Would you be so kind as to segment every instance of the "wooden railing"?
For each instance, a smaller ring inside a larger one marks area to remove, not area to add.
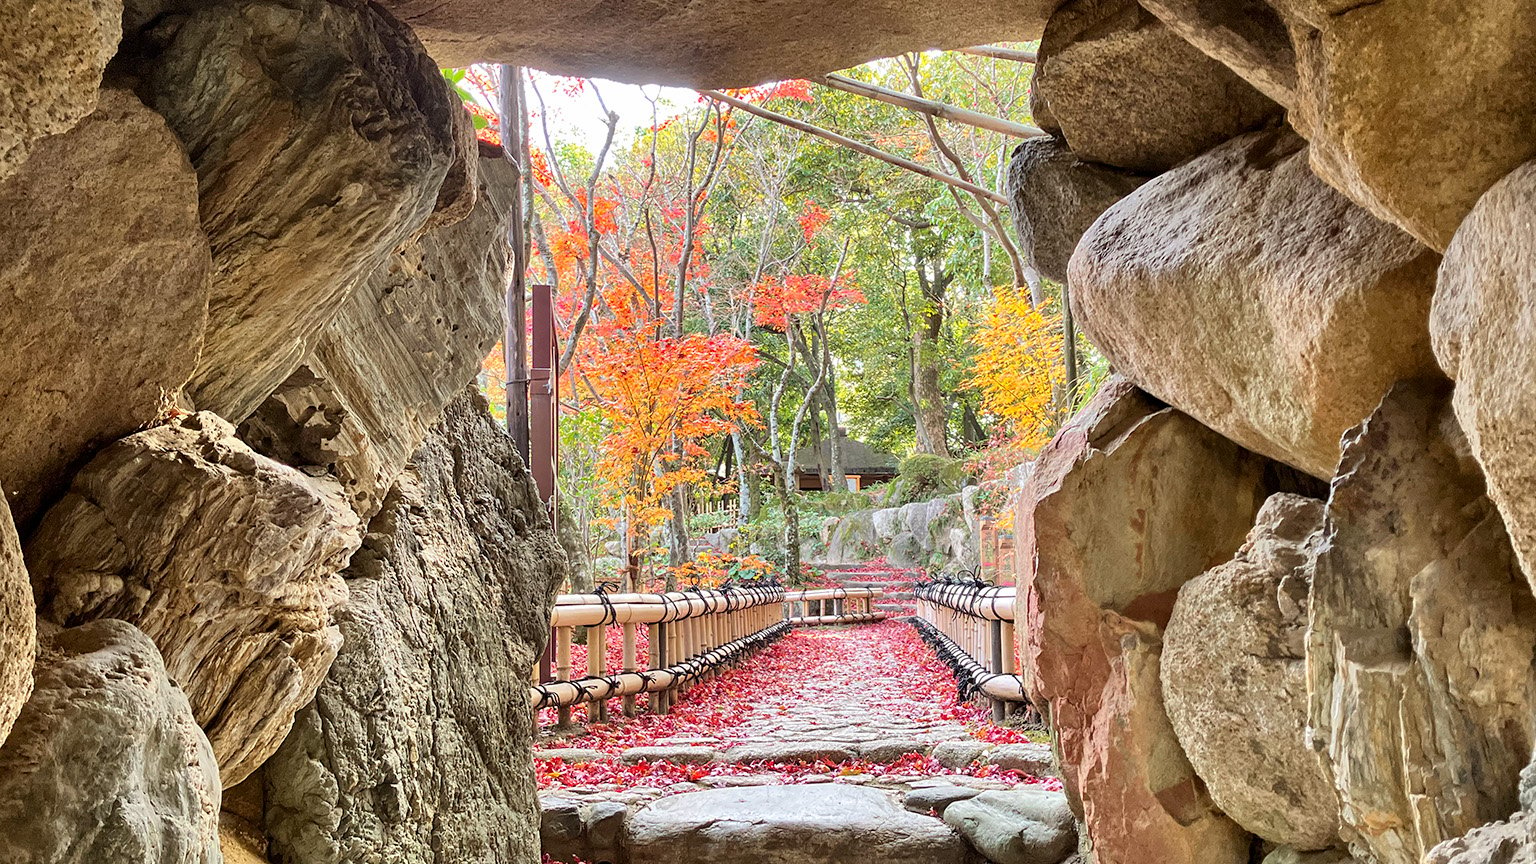
[[[955,673],[963,695],[980,694],[992,701],[994,717],[1002,720],[1016,705],[1029,703],[1015,667],[1014,630],[1016,591],[1014,586],[990,586],[974,580],[942,580],[917,583],[913,589],[917,611],[916,627]]]
[[[872,610],[871,602],[882,594],[879,588],[790,590],[767,585],[649,594],[597,594],[557,596],[551,623],[552,664],[535,669],[530,695],[534,710],[555,707],[559,724],[570,723],[572,705],[592,703],[592,720],[607,720],[610,699],[622,699],[625,714],[635,714],[637,694],[650,693],[650,711],[665,714],[678,695],[727,664],[787,633],[793,625],[856,623],[881,620],[886,614]],[[622,640],[621,669],[607,669],[607,641],[611,624],[619,627]],[[586,665],[578,671],[572,664],[576,628],[586,629]],[[638,656],[642,631],[650,650],[644,660]]]

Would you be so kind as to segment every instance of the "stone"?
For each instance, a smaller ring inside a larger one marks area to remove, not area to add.
[[[1077,848],[1076,824],[1064,793],[1039,790],[984,791],[970,799],[954,803],[944,811],[944,820],[993,864],[1059,864]]]
[[[833,764],[850,761],[856,758],[857,754],[853,745],[835,741],[791,741],[757,744],[743,744],[732,747],[722,753],[719,757],[721,761],[739,764],[748,764],[758,762],[787,763],[809,763],[821,761]]]
[[[1278,104],[1290,109],[1295,104],[1297,83],[1296,54],[1287,27],[1275,9],[1262,0],[1140,0],[1142,6],[1154,14],[1173,31],[1207,55],[1219,61]]]
[[[1442,842],[1429,851],[1422,864],[1536,864],[1536,814],[1520,811],[1506,821],[1496,822],[1473,829],[1463,836]]]
[[[597,862],[622,860],[621,840],[629,807],[615,801],[601,801],[587,802],[555,796],[540,795],[541,815],[539,833],[542,854],[558,861],[577,860]]]
[[[301,364],[307,346],[361,282],[388,260],[392,250],[412,237],[432,215],[459,148],[460,102],[411,31],[373,4],[316,0],[235,0],[195,5],[135,39],[130,51],[150,102],[184,143],[199,178],[202,221],[214,256],[205,345],[189,389],[196,406],[240,423]]]
[[[9,730],[31,693],[33,668],[37,645],[36,612],[30,581],[16,529],[0,488],[0,742],[4,741]]]
[[[8,347],[0,363],[0,409],[9,420],[0,434],[0,479],[21,532],[30,531],[41,508],[62,493],[72,473],[98,449],[154,420],[187,381],[197,361],[208,303],[210,254],[198,217],[197,179],[180,144],[161,119],[127,90],[90,90],[90,100],[100,106],[71,130],[39,140],[27,165],[0,183],[0,222],[6,225],[6,242],[0,245],[0,283],[6,284],[8,303],[27,312],[0,320],[0,342]],[[55,4],[27,4],[38,17]]]
[[[834,784],[714,789],[660,798],[629,816],[625,841],[631,864],[671,864],[675,862],[728,860],[737,864],[803,864],[814,861],[858,861],[870,864],[961,864],[968,860],[966,843],[939,819],[901,809],[888,794],[872,788]]]
[[[1519,776],[1536,743],[1536,603],[1452,413],[1448,383],[1441,379],[1402,383],[1392,390],[1372,417],[1346,437],[1339,475],[1333,485],[1310,597],[1306,653],[1311,745],[1328,759],[1342,807],[1342,822],[1356,858],[1383,864],[1416,864],[1430,848],[1516,810]]]
[[[1304,637],[1311,572],[1322,538],[1324,502],[1283,492],[1266,501],[1247,540],[1232,560],[1204,573],[1182,586],[1165,634],[1161,668],[1164,703],[1181,746],[1218,806],[1239,825],[1272,843],[1312,850],[1328,848],[1338,840],[1338,804],[1331,776],[1306,744],[1307,699]]]
[[[945,767],[954,770],[963,769],[980,759],[990,746],[975,740],[961,740],[959,741],[943,741],[935,744],[930,755]]]
[[[946,808],[953,803],[969,799],[981,794],[981,790],[962,786],[946,785],[938,785],[922,788],[915,788],[907,792],[903,800],[903,806],[910,811],[921,813],[929,813],[942,817]]]
[[[1049,744],[1024,743],[999,744],[985,753],[985,764],[1005,770],[1016,770],[1035,777],[1046,777],[1057,776],[1052,750]]]
[[[1084,160],[1145,173],[1159,173],[1228,139],[1274,122],[1281,108],[1218,61],[1205,55],[1132,0],[1069,0],[1053,12],[1043,32],[1031,86],[1032,114],[1041,126],[1062,138],[1072,153]]]
[[[705,764],[716,760],[719,751],[706,747],[682,746],[643,746],[628,748],[620,754],[620,760],[627,764],[642,762],[665,762],[677,764]]]
[[[234,427],[210,412],[198,412],[130,436],[106,447],[76,475],[66,495],[48,511],[27,543],[26,553],[41,616],[57,624],[73,625],[100,618],[120,618],[135,624],[160,646],[166,668],[185,693],[213,745],[225,785],[237,784],[277,749],[298,710],[311,700],[342,638],[331,615],[348,593],[339,573],[361,542],[361,526],[334,486],[254,453],[234,435]]]
[[[600,751],[583,748],[541,748],[533,751],[533,759],[559,759],[568,763],[580,763],[609,760],[613,757]]]
[[[1457,418],[1486,479],[1489,496],[1499,509],[1527,578],[1536,589],[1536,494],[1530,481],[1536,442],[1532,424],[1536,414],[1536,392],[1524,384],[1536,379],[1536,331],[1529,324],[1527,295],[1536,267],[1531,251],[1536,245],[1536,228],[1528,217],[1536,197],[1536,161],[1522,165],[1488,190],[1460,227],[1441,264],[1429,326],[1435,354],[1444,370],[1456,383],[1453,402]]]
[[[1141,392],[1121,377],[1112,377],[1044,449],[1017,501],[1015,515],[1017,581],[1025,612],[1017,623],[1022,676],[1033,703],[1048,715],[1056,734],[1064,790],[1083,818],[1098,864],[1136,864],[1143,861],[1199,861],[1203,864],[1246,864],[1250,837],[1216,808],[1180,749],[1162,703],[1159,669],[1161,635],[1180,587],[1195,576],[1233,557],[1264,500],[1282,485],[1275,466]]]
[[[95,110],[104,68],[116,52],[121,32],[122,0],[54,0],[45,4],[27,0],[7,0],[0,8],[0,181],[19,170],[39,139],[65,132]]]
[[[527,677],[545,642],[553,591],[564,575],[564,558],[513,442],[492,418],[483,397],[471,389],[454,401],[391,493],[345,573],[351,600],[336,615],[345,642],[309,707],[302,711],[289,737],[265,768],[265,822],[275,860],[314,863],[386,859],[399,864],[532,860],[537,857],[540,816],[532,766]]]
[[[214,751],[194,718],[186,696],[176,687],[151,639],[125,621],[101,620],[70,629],[43,627],[33,692],[0,750],[0,860],[16,864],[212,864],[221,861],[218,831],[221,786]]]
[[[1082,160],[1053,136],[1027,140],[1013,149],[1009,163],[1007,193],[1020,245],[1019,251],[1041,275],[1058,283],[1067,283],[1068,262],[1081,237],[1104,211],[1147,181],[1145,176]]]
[[[1262,864],[1356,864],[1355,860],[1346,852],[1338,849],[1304,851],[1282,846],[1267,854],[1263,859]]]
[[[895,762],[912,755],[927,755],[931,745],[921,740],[894,738],[883,738],[879,740],[859,744],[856,748],[856,758],[876,764],[883,764]]]
[[[1106,211],[1082,239],[1069,267],[1073,306],[1082,329],[1120,371],[1143,388],[1243,446],[1324,479],[1334,475],[1340,435],[1368,415],[1395,381],[1435,370],[1426,327],[1438,258],[1408,235],[1377,220],[1317,179],[1308,168],[1305,144],[1291,132],[1276,130],[1239,137],[1148,183]]]
[[[1398,225],[1437,251],[1444,250],[1460,222],[1490,186],[1536,154],[1536,6],[1499,0],[1473,0],[1448,8],[1436,0],[1393,0],[1348,7],[1333,0],[1270,0],[1290,27],[1299,69],[1297,98],[1287,119],[1311,144],[1310,160],[1317,174],[1378,217]],[[1423,75],[1425,69],[1455,69],[1455,75]],[[1422,110],[1403,111],[1405,105],[1422,106]]]
[[[505,240],[517,174],[498,149],[478,159],[479,190],[469,215],[458,222],[427,231],[399,248],[345,300],[339,312],[312,341],[304,363],[240,426],[240,436],[261,452],[289,465],[320,467],[340,478],[355,509],[366,518],[377,512],[387,491],[445,407],[471,379],[502,334],[508,245]]]
[[[507,4],[486,0],[388,0],[383,4],[419,33],[433,55],[445,67],[460,67],[487,61],[512,62],[566,75],[593,76],[634,83],[735,88],[816,75],[915,50],[1037,38],[1056,0],[982,0],[964,5],[940,7],[911,0],[868,0],[831,4],[808,0],[765,0],[708,5],[668,2],[645,6],[609,6],[593,0]]]

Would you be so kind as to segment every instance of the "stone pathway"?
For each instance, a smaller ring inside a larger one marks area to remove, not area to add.
[[[567,738],[545,738],[535,756],[544,810],[544,847],[560,861],[629,861],[623,838],[628,818],[658,799],[708,790],[815,784],[858,786],[931,819],[948,805],[985,791],[1058,790],[1048,746],[1031,740],[1031,733],[994,724],[986,706],[956,703],[955,684],[945,668],[905,621],[888,621],[872,626],[800,629],[742,664],[686,694],[667,716],[644,715]]]

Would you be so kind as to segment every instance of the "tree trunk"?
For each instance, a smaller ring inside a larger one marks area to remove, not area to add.
[[[823,350],[823,367],[825,371],[825,382],[823,390],[829,438],[828,457],[828,470],[831,486],[840,492],[848,490],[847,474],[843,450],[843,434],[837,401],[835,373],[824,317],[818,316],[816,323]]]
[[[752,455],[753,448],[743,432],[738,431],[731,434],[738,474],[738,527],[758,517],[762,507],[762,495],[759,476],[756,469],[757,461]]]
[[[912,385],[915,417],[917,452],[947,457],[951,456],[947,441],[947,405],[940,383],[939,343],[941,338],[944,315],[944,294],[954,275],[944,272],[941,255],[931,258],[935,270],[931,275],[927,269],[928,261],[919,255],[917,271],[923,303],[917,324],[913,329],[913,353]]]
[[[785,581],[791,583],[799,577],[801,568],[800,547],[800,527],[798,510],[794,495],[790,490],[792,480],[787,463],[775,463],[774,468],[775,481],[774,485],[784,513],[783,541],[785,550]]]
[[[669,546],[669,563],[674,567],[678,567],[689,562],[689,541],[687,523],[689,511],[688,500],[689,494],[687,484],[678,484],[668,496],[671,513],[670,528],[668,532]]]

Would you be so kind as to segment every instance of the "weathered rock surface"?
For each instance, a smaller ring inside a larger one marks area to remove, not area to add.
[[[1141,4],[1177,34],[1209,56],[1218,60],[1277,103],[1289,109],[1295,104],[1297,81],[1296,56],[1285,23],[1271,6],[1262,0],[1141,0]]]
[[[1181,746],[1218,806],[1244,828],[1271,842],[1313,851],[1335,845],[1338,833],[1338,804],[1331,777],[1305,742],[1307,707],[1304,636],[1311,571],[1321,540],[1324,502],[1282,492],[1266,501],[1247,540],[1234,558],[1182,586],[1164,638],[1161,668],[1164,702]]]
[[[1434,370],[1426,326],[1438,258],[1402,231],[1380,222],[1317,179],[1308,168],[1304,143],[1292,133],[1277,129],[1237,138],[1149,183],[1107,211],[1082,239],[1070,267],[1073,304],[1081,327],[1122,372],[1150,392],[1248,448],[1325,479],[1334,474],[1340,435],[1368,415],[1394,381]]]
[[[1132,0],[1070,0],[1052,14],[1043,34],[1031,88],[1032,111],[1038,124],[1063,138],[1072,152],[1082,159],[1135,171],[1159,173],[1235,135],[1264,126],[1280,115],[1280,107],[1215,59],[1205,55]]]
[[[14,524],[0,494],[0,742],[4,741],[7,733],[31,693],[33,665],[36,649],[36,611],[29,577]]]
[[[1536,491],[1531,481],[1536,464],[1536,387],[1536,328],[1531,325],[1529,287],[1536,276],[1536,227],[1529,216],[1536,199],[1536,161],[1522,165],[1488,191],[1457,232],[1441,266],[1430,321],[1435,354],[1444,370],[1456,381],[1454,400],[1456,415],[1487,480],[1488,494],[1498,507],[1528,579],[1536,587]]]
[[[1461,837],[1446,841],[1436,846],[1425,856],[1423,864],[1536,864],[1536,814],[1521,811],[1509,819],[1476,828]]]
[[[126,90],[108,89],[100,92],[100,106],[72,130],[37,142],[34,155],[19,172],[0,183],[0,218],[7,240],[0,244],[0,282],[6,286],[9,308],[26,312],[0,317],[0,409],[9,420],[0,432],[0,474],[16,520],[26,532],[41,508],[63,491],[72,472],[94,451],[153,420],[168,397],[185,384],[197,360],[208,299],[209,251],[198,217],[197,179],[181,146],[162,119]],[[34,17],[47,17],[52,4],[26,4]]]
[[[346,588],[339,573],[361,541],[360,525],[334,486],[254,453],[235,436],[233,426],[210,412],[200,412],[125,438],[103,449],[75,478],[68,494],[46,513],[27,545],[27,557],[42,617],[68,626],[100,618],[120,618],[134,623],[161,647],[167,669],[187,695],[197,719],[211,739],[226,786],[239,782],[273,753],[287,733],[295,712],[310,701],[341,641],[331,612],[346,599]]]
[[[974,45],[989,41],[1036,39],[1057,0],[986,0],[962,5],[939,7],[910,0],[861,0],[836,4],[805,0],[700,4],[666,0],[641,6],[613,5],[594,0],[505,4],[484,0],[387,0],[384,5],[415,29],[441,64],[455,67],[492,60],[518,63],[554,72],[632,82],[732,88],[820,74],[913,50]]]
[[[205,345],[190,391],[198,408],[213,410],[238,424],[299,366],[306,347],[361,281],[385,262],[393,249],[414,234],[430,216],[459,147],[455,116],[464,109],[412,33],[373,4],[322,0],[237,0],[200,6],[151,31],[137,53],[143,54],[143,92],[185,144],[200,181],[202,220],[213,250],[213,283]]]
[[[96,108],[103,70],[116,51],[121,33],[122,0],[54,0],[45,4],[29,0],[7,0],[0,8],[0,181],[15,172],[28,157],[37,139],[65,132]]]
[[[1019,585],[1025,613],[1018,626],[1024,678],[1036,704],[1046,707],[1057,734],[1065,790],[1082,815],[1099,864],[1133,864],[1144,861],[1199,861],[1203,864],[1241,864],[1248,860],[1249,836],[1213,806],[1179,746],[1162,704],[1159,670],[1160,635],[1182,584],[1227,559],[1239,548],[1271,486],[1265,475],[1273,465],[1145,395],[1123,379],[1115,378],[1047,445],[1020,497],[1015,517]]]
[[[0,860],[13,864],[212,864],[220,861],[218,828],[221,783],[212,747],[195,721],[187,699],[174,684],[153,643],[125,621],[105,620],[64,631],[45,627],[33,693],[0,751]]]
[[[1491,185],[1536,154],[1536,6],[1499,0],[1472,0],[1450,8],[1435,0],[1396,0],[1352,6],[1328,0],[1270,0],[1289,24],[1299,64],[1298,96],[1288,119],[1311,143],[1311,162],[1318,175],[1378,216],[1407,230],[1433,249],[1443,250],[1464,216]],[[1455,69],[1455,74],[1423,75],[1425,68]],[[1405,105],[1423,106],[1422,110],[1403,111]]]
[[[540,795],[539,841],[542,853],[558,861],[580,860],[597,862],[622,860],[626,854],[621,846],[624,826],[630,809],[624,804],[612,801],[585,802],[553,795]]]
[[[906,793],[903,799],[903,806],[908,810],[919,813],[930,813],[942,817],[949,805],[972,798],[980,794],[982,790],[961,786],[935,786],[913,789]]]
[[[1342,820],[1358,858],[1386,864],[1415,864],[1431,846],[1516,810],[1516,782],[1532,751],[1536,678],[1536,605],[1449,407],[1449,386],[1442,381],[1404,383],[1393,389],[1376,413],[1348,437],[1328,506],[1324,538],[1313,580],[1307,638],[1309,721],[1316,746],[1328,757],[1343,807]]]
[[[355,509],[366,518],[377,512],[388,489],[451,399],[462,390],[499,338],[502,328],[508,246],[505,237],[517,175],[497,150],[478,160],[479,193],[470,214],[459,222],[427,231],[401,247],[346,300],[339,313],[315,338],[303,365],[240,427],[240,436],[258,450],[289,465],[319,466],[341,480]]]
[[[967,860],[967,847],[962,839],[939,819],[901,809],[885,792],[841,783],[809,786],[762,786],[701,791],[662,798],[631,815],[625,829],[631,864],[673,864],[680,861],[728,860],[740,864],[799,864],[810,861],[858,861],[870,864],[960,864]]]
[[[1051,745],[1032,743],[997,744],[985,753],[985,763],[1006,770],[1014,770],[1038,777],[1057,776]]]
[[[976,509],[976,497],[981,487],[969,486],[960,492],[896,507],[859,511],[827,519],[822,528],[822,548],[811,550],[816,560],[826,563],[861,563],[880,556],[897,567],[928,567],[936,569],[955,567],[974,567],[979,563],[981,521]]]
[[[278,860],[312,863],[383,859],[404,863],[531,860],[537,856],[539,816],[532,771],[527,675],[545,640],[551,595],[563,574],[565,560],[511,440],[493,421],[482,397],[470,391],[453,402],[369,527],[365,544],[345,573],[351,599],[336,615],[345,641],[312,706],[301,713],[287,741],[264,769],[267,794],[266,825]]]
[[[998,864],[1059,864],[1077,847],[1076,823],[1066,798],[1062,793],[1028,789],[1005,791],[987,791],[969,799],[953,803],[943,813],[944,820],[991,862]]]
[[[964,741],[946,741],[937,743],[934,747],[931,754],[941,764],[953,770],[964,768],[982,757],[988,746],[977,740],[966,740]]]
[[[1007,191],[1022,253],[1044,277],[1062,284],[1067,281],[1068,262],[1081,237],[1104,211],[1140,186],[1147,178],[1141,175],[1082,160],[1053,137],[1043,137],[1025,141],[1013,150],[1009,164]]]

